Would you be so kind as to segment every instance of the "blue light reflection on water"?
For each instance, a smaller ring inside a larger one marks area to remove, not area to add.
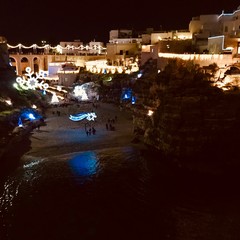
[[[90,177],[95,175],[98,171],[99,167],[99,162],[96,153],[93,151],[86,151],[88,152],[83,152],[75,156],[71,159],[69,160],[69,164],[71,168],[75,175],[82,177]]]
[[[207,179],[201,179],[199,183],[191,176],[186,176],[185,172],[181,174],[164,164],[163,159],[155,161],[152,152],[141,153],[130,147],[125,147],[73,153],[48,157],[50,159],[25,158],[23,166],[7,178],[3,185],[3,192],[0,196],[0,240],[61,240],[84,239],[93,240],[104,239],[125,240],[136,239],[140,240],[153,239],[167,239],[171,240],[182,239],[192,240],[197,238],[208,240],[223,238],[232,239],[239,239],[239,227],[240,219],[239,198],[229,202],[225,202],[226,198],[221,197],[224,192],[221,185],[221,195],[209,194],[206,188],[208,183],[210,192],[214,189]],[[214,205],[214,212],[210,209]]]

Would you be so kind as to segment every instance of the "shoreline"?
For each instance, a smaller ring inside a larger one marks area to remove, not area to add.
[[[157,150],[153,150],[140,139],[136,141],[133,129],[133,113],[128,109],[121,109],[116,105],[112,103],[104,103],[100,102],[97,107],[93,109],[92,103],[86,103],[70,105],[66,107],[55,107],[49,108],[46,112],[46,125],[40,127],[40,129],[35,128],[30,132],[23,135],[21,140],[13,140],[7,151],[1,158],[1,166],[12,168],[22,162],[30,158],[37,157],[45,158],[58,155],[86,151],[128,146],[132,146],[139,149],[151,153],[154,160],[164,162],[168,165],[179,171],[192,174],[192,173],[199,174],[203,176],[223,176],[227,173],[231,172],[230,168],[226,169],[221,163],[213,162],[201,162],[192,160],[190,161],[183,161],[171,159],[166,160]],[[92,112],[96,112],[97,117],[95,121],[90,121],[84,120],[76,122],[70,120],[68,115],[80,112]],[[114,126],[115,130],[111,131],[106,129],[107,120],[115,118]],[[87,135],[85,129],[92,125],[96,130],[96,134]],[[60,115],[55,113],[59,111]]]

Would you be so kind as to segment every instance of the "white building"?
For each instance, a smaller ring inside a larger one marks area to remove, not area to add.
[[[240,53],[239,49],[240,35],[240,6],[232,13],[224,13],[224,11],[220,14],[205,15],[201,15],[197,17],[193,17],[189,24],[189,30],[193,37],[193,43],[197,46],[200,53],[206,50],[210,53],[224,53],[228,52],[234,55],[239,55]]]
[[[181,40],[192,39],[192,35],[190,31],[184,30],[175,30],[173,31],[157,32],[151,33],[151,44],[153,45],[159,42],[160,41],[177,40]]]

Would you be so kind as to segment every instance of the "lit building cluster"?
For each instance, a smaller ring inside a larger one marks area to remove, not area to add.
[[[193,17],[189,24],[189,30],[159,31],[155,31],[149,27],[144,33],[138,34],[129,29],[111,30],[109,34],[109,41],[106,45],[101,42],[94,41],[84,44],[79,40],[75,40],[71,42],[61,42],[56,46],[52,46],[43,41],[41,46],[34,44],[27,46],[22,44],[10,45],[4,37],[0,37],[0,44],[6,44],[10,51],[11,65],[19,70],[14,86],[19,90],[39,90],[44,94],[50,94],[50,103],[57,104],[67,101],[72,98],[78,101],[94,101],[99,99],[98,87],[91,82],[74,85],[82,67],[87,72],[99,74],[130,74],[138,71],[138,78],[141,78],[140,66],[143,66],[150,59],[157,60],[157,68],[159,72],[164,68],[169,58],[179,58],[186,61],[191,60],[202,67],[215,63],[219,68],[216,72],[213,85],[226,90],[233,86],[240,86],[240,74],[225,74],[227,69],[231,66],[238,63],[240,59],[240,45],[239,30],[240,6],[234,13],[227,14],[225,13],[209,15],[201,15],[197,17]],[[23,120],[35,120],[41,117],[36,112],[25,109],[26,111],[21,113],[18,126],[23,126]],[[84,119],[92,122],[96,117],[96,113],[76,113],[78,114],[68,116],[71,121],[80,121]],[[136,104],[136,98],[130,89],[122,89],[121,101],[133,104]],[[0,98],[1,102],[12,105],[11,100]],[[186,52],[185,49],[189,49],[190,45],[197,52]],[[150,109],[146,115],[150,116],[154,113]],[[26,54],[28,49],[31,54]],[[111,81],[111,75],[108,80]],[[12,50],[16,50],[15,54]],[[68,87],[68,91],[64,90]]]
[[[107,60],[93,60],[95,61],[90,61],[86,62],[86,70],[95,73],[100,73],[104,74],[109,73],[113,74],[118,73],[125,73],[129,74],[133,72],[137,72],[139,69],[138,63],[136,62],[130,63],[132,62],[128,62],[128,65],[122,66],[115,66],[109,65],[107,64]]]
[[[42,80],[47,80],[51,86],[59,86],[72,87],[77,75],[83,66],[87,72],[99,74],[115,74],[138,72],[140,65],[142,65],[150,59],[157,59],[157,67],[160,72],[163,69],[169,58],[180,58],[187,61],[192,60],[201,66],[207,66],[213,63],[217,64],[221,70],[220,77],[227,84],[233,80],[227,76],[223,77],[225,68],[239,61],[238,54],[239,45],[237,24],[240,17],[240,8],[230,14],[226,14],[223,12],[219,15],[215,14],[211,15],[201,15],[198,17],[193,17],[189,25],[189,30],[157,31],[150,28],[140,34],[128,29],[112,30],[109,33],[109,41],[105,47],[104,43],[95,41],[89,43],[85,45],[79,40],[75,40],[71,42],[62,42],[58,45],[53,47],[43,41],[41,46],[34,44],[27,46],[20,44],[13,46],[7,43],[8,49],[18,49],[21,54],[21,49],[44,50],[44,53],[49,55],[43,62],[47,62],[48,67],[47,72],[36,68],[35,67],[41,60],[35,59],[31,66],[34,66],[34,78],[29,66],[24,69],[26,77],[17,77],[17,83],[21,88],[40,89],[52,93],[52,100],[54,103],[64,99],[64,95],[55,89],[49,88],[48,84]],[[72,93],[75,98],[82,100],[87,100],[97,96],[91,93],[89,86],[75,86]],[[182,46],[189,47],[192,43],[198,52],[194,53],[184,52]],[[236,55],[223,54],[227,52],[233,52]],[[174,53],[175,50],[182,51],[182,53]],[[223,84],[218,83],[219,87],[223,87]],[[211,34],[206,35],[211,28]],[[200,40],[204,36],[202,43]],[[50,56],[50,52],[55,54]],[[25,61],[24,66],[28,65]],[[90,57],[94,54],[94,58]]]

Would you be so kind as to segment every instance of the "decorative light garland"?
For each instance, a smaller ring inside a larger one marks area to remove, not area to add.
[[[91,48],[89,45],[83,46],[85,45],[81,45],[78,47],[70,45],[65,46],[67,47],[63,47],[60,45],[58,45],[54,47],[51,47],[51,45],[47,44],[43,46],[40,46],[36,44],[33,44],[29,46],[26,46],[20,43],[14,46],[14,45],[7,44],[8,48],[10,49],[17,48],[21,49],[22,48],[28,49],[32,48],[37,49],[48,49],[65,50],[98,50],[104,50],[107,48],[97,45],[93,45]]]

